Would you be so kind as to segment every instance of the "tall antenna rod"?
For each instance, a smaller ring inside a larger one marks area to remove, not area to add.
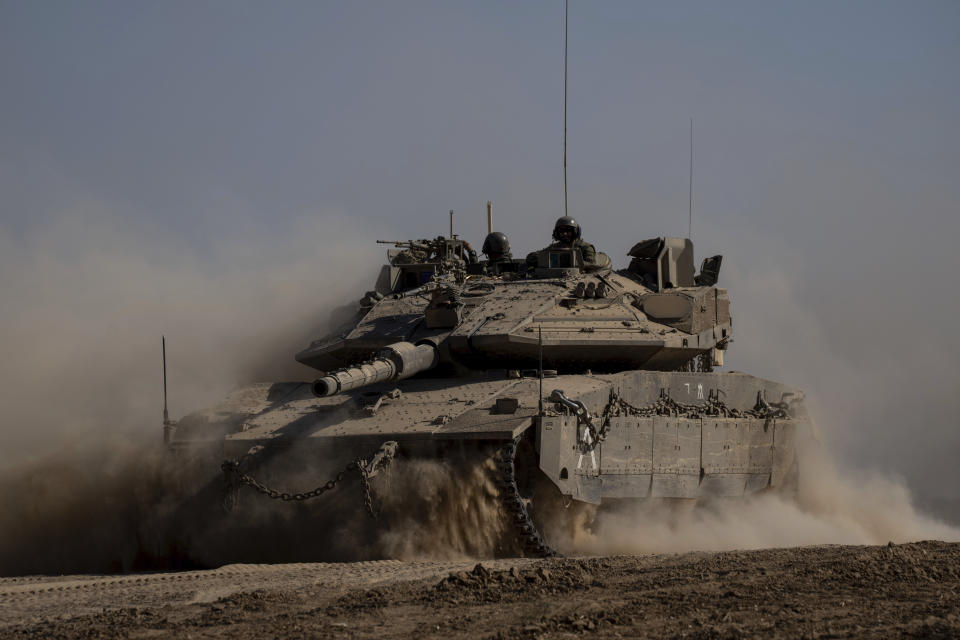
[[[163,373],[163,387],[164,397],[163,420],[163,440],[164,444],[171,445],[177,428],[177,422],[169,419],[167,403],[167,390],[166,359],[165,336],[162,336]]]
[[[690,121],[690,146],[689,169],[689,186],[688,209],[688,239],[692,239],[692,195],[693,173],[693,119],[691,116]]]
[[[167,403],[167,384],[166,365],[165,342],[165,336],[162,336],[163,371],[164,406],[163,413],[163,419],[164,425],[168,425],[169,421]]]
[[[539,361],[538,366],[539,388],[539,392],[538,411],[539,415],[543,416],[543,360],[542,325],[538,325],[538,357]]]
[[[565,25],[564,48],[564,113],[563,165],[564,183],[564,216],[568,216],[567,181],[567,62],[568,40],[568,26],[569,0],[565,0]]]

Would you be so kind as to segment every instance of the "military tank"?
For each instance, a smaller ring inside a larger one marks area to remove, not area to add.
[[[357,304],[349,321],[296,354],[296,360],[320,372],[313,382],[262,383],[237,389],[220,406],[164,423],[165,442],[173,450],[212,448],[222,457],[226,482],[225,503],[232,507],[242,489],[286,500],[310,499],[332,489],[344,474],[357,469],[365,483],[395,455],[444,459],[474,448],[495,451],[500,498],[515,526],[520,549],[527,555],[544,556],[554,552],[538,528],[531,486],[544,481],[566,500],[596,505],[614,501],[742,496],[791,487],[797,473],[796,438],[807,421],[801,391],[743,373],[715,371],[733,337],[728,291],[717,286],[722,256],[707,258],[695,271],[692,241],[685,238],[655,237],[633,245],[628,266],[616,270],[603,252],[587,262],[577,247],[548,247],[525,258],[478,262],[467,244],[451,232],[449,237],[394,243],[372,289]],[[256,480],[257,460],[265,454],[282,455],[294,448],[303,460],[339,451],[351,463],[339,477],[312,491],[285,494]]]

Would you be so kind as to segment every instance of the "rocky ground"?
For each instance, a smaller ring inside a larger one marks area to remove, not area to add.
[[[708,638],[763,637],[960,638],[960,543],[923,542],[879,547],[829,546],[720,553],[538,560],[521,559],[486,562],[375,562],[344,564],[233,565],[216,570],[112,576],[0,578],[0,636],[18,638],[195,638],[332,637],[355,638],[468,637],[472,638],[677,637]]]

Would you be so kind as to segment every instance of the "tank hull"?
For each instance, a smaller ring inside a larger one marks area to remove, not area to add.
[[[459,447],[497,444],[526,438],[535,444],[540,469],[564,495],[589,503],[628,498],[695,498],[705,496],[737,496],[784,485],[796,467],[796,433],[809,427],[800,394],[785,385],[740,373],[629,371],[613,374],[521,378],[492,375],[467,378],[414,378],[404,381],[400,393],[395,383],[386,383],[323,398],[313,396],[310,383],[255,384],[236,390],[218,407],[184,417],[171,443],[172,449],[208,449],[227,460],[242,458],[252,451],[267,452],[270,458],[284,450],[295,450],[298,456],[351,459],[368,454],[386,441],[397,441],[402,456],[437,457]],[[555,388],[586,407],[603,436],[600,442],[585,443],[585,423],[547,398]],[[544,400],[540,411],[541,383]]]

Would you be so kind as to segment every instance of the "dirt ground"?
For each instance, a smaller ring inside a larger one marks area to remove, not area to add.
[[[334,564],[231,565],[217,570],[111,576],[0,578],[0,636],[16,638],[296,638],[329,637],[386,639],[419,637],[544,638],[606,637],[693,638],[782,637],[827,638],[960,637],[960,543],[922,542],[878,547],[828,546],[736,552],[537,560],[523,559],[476,562],[410,562],[388,561]]]

